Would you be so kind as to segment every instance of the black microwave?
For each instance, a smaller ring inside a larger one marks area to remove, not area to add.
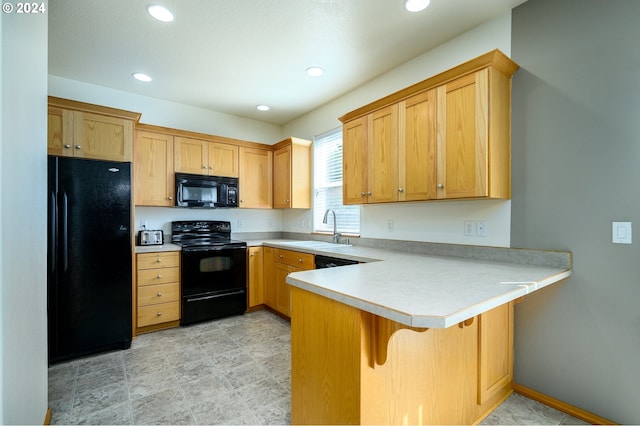
[[[234,207],[238,207],[238,178],[228,177],[198,175],[181,173],[175,173],[176,193],[176,206],[180,207],[203,208]]]

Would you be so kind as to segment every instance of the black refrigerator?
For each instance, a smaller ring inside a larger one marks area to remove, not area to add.
[[[132,272],[131,219],[131,163],[113,162],[50,156],[48,162],[48,349],[50,364],[60,361],[105,350],[130,347],[132,336]]]

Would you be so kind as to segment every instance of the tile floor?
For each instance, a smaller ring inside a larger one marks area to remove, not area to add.
[[[290,424],[290,327],[288,322],[266,311],[260,311],[186,327],[182,327],[138,336],[129,350],[109,352],[54,365],[49,370],[49,404],[53,411],[52,424]],[[556,425],[586,423],[519,395],[514,394],[491,414],[483,423],[487,425],[518,424]]]

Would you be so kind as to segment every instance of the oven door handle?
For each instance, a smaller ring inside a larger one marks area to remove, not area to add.
[[[192,302],[207,300],[213,299],[221,297],[224,297],[232,295],[241,294],[245,292],[244,290],[237,290],[239,291],[230,292],[221,294],[211,295],[194,298],[187,298],[186,301],[187,303]]]

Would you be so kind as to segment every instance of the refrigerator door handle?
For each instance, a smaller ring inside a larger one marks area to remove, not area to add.
[[[50,194],[50,211],[49,236],[49,240],[48,247],[50,263],[50,272],[51,274],[55,273],[56,265],[56,248],[55,244],[56,228],[56,194],[52,191]]]
[[[65,191],[62,198],[62,235],[62,245],[63,267],[63,271],[66,272],[68,268],[68,197]]]

